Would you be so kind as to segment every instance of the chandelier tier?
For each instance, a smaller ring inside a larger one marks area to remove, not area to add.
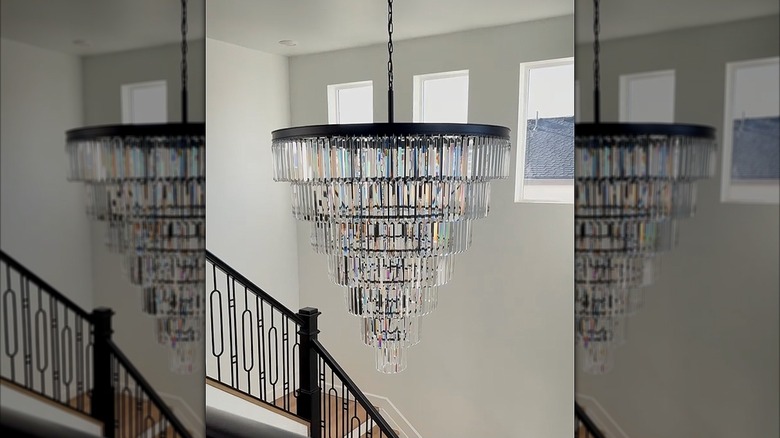
[[[74,129],[67,132],[66,150],[69,157],[68,181],[84,182],[86,189],[86,208],[89,218],[107,223],[106,246],[113,252],[123,255],[123,268],[132,284],[142,289],[142,311],[152,317],[157,340],[171,349],[171,369],[176,372],[191,373],[198,362],[204,314],[205,262],[205,123],[187,123],[186,0],[182,0],[182,123],[130,125],[109,125]]]
[[[713,176],[715,161],[715,128],[698,125],[650,123],[600,123],[599,30],[599,0],[594,0],[594,123],[575,123],[575,328],[578,360],[585,372],[599,374],[609,372],[614,364],[613,349],[625,343],[627,319],[640,309],[644,301],[644,289],[654,283],[658,273],[661,255],[675,248],[678,240],[679,221],[693,216],[696,209],[696,181]]]
[[[472,221],[486,217],[489,211],[490,181],[508,177],[510,144],[508,128],[490,125],[450,123],[393,123],[392,36],[392,3],[388,2],[389,59],[388,66],[388,123],[304,126],[277,130],[271,134],[275,181],[291,183],[293,217],[311,223],[311,245],[315,251],[327,257],[330,280],[345,288],[345,303],[349,313],[360,318],[360,335],[364,344],[374,349],[377,371],[396,374],[407,367],[406,350],[420,342],[422,317],[435,310],[438,302],[438,288],[450,281],[454,268],[454,256],[470,248],[472,236]]]

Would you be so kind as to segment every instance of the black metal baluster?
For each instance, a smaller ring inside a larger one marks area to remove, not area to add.
[[[143,401],[144,395],[141,387],[134,380],[134,388],[135,396],[133,401],[135,406],[134,419],[133,423],[134,427],[134,436],[138,436],[144,432],[145,428],[143,427],[144,423],[143,418]]]
[[[211,347],[212,355],[216,358],[217,380],[221,382],[221,358],[224,352],[224,323],[222,307],[222,295],[217,286],[217,274],[216,265],[212,265],[213,289],[209,297],[210,309],[210,319]],[[217,349],[215,344],[216,340],[215,333],[215,324],[214,320],[215,314],[215,297],[216,299],[216,309],[218,310],[219,320],[218,329],[219,337],[219,348]]]
[[[271,370],[269,383],[271,384],[271,394],[272,398],[270,402],[275,405],[277,400],[276,388],[279,378],[279,355],[278,332],[275,326],[275,320],[274,316],[275,312],[271,308],[270,315],[270,327],[268,331],[269,341],[269,346],[273,345],[273,355],[269,350],[269,372]],[[271,355],[273,358],[273,367],[270,366],[272,361],[270,361]],[[271,339],[272,335],[274,339]],[[273,344],[271,344],[272,340]]]
[[[293,346],[293,362],[292,367],[293,389],[292,394],[295,399],[297,404],[298,391],[301,378],[299,377],[300,367],[300,334],[298,333],[300,326],[295,322],[292,323],[296,326],[295,335],[296,342]]]
[[[154,437],[159,436],[160,432],[164,432],[164,430],[160,430],[159,425],[164,422],[164,417],[160,414],[159,421],[156,421],[153,414],[153,410],[154,406],[151,400],[147,398],[144,402],[143,406],[146,412],[144,418],[142,430],[143,430],[145,434],[147,430],[155,431],[153,430],[158,428],[157,433],[153,434]]]
[[[72,399],[71,390],[71,386],[73,379],[73,368],[72,364],[73,354],[72,330],[70,326],[68,309],[65,308],[63,329],[61,333],[61,346],[63,347],[60,351],[61,355],[62,367],[61,366],[64,388],[65,386],[65,398],[68,402]]]
[[[62,402],[61,395],[60,369],[58,360],[59,354],[59,331],[58,327],[59,307],[58,303],[53,295],[49,295],[50,323],[50,330],[52,366],[52,395],[55,400]],[[83,412],[83,408],[77,404],[76,408]],[[66,404],[69,401],[65,400]]]
[[[29,281],[20,274],[20,286],[22,309],[22,333],[23,355],[24,379],[24,386],[29,389],[33,390],[32,381],[31,332],[29,288]]]
[[[290,410],[289,397],[289,392],[290,388],[289,381],[290,367],[289,328],[289,318],[284,314],[281,316],[282,320],[281,324],[282,326],[282,349],[283,353],[282,360],[283,364],[282,373],[283,375],[282,380],[282,403],[285,410]]]
[[[251,372],[254,367],[254,332],[251,322],[252,315],[249,309],[248,296],[248,291],[245,285],[244,288],[244,310],[242,313],[242,345],[243,367],[247,377],[247,393],[251,394]],[[250,354],[246,355],[247,335],[248,330],[249,338]],[[247,365],[247,358],[249,361],[249,365]]]
[[[36,369],[40,376],[41,394],[46,394],[46,377],[45,372],[48,367],[48,334],[45,321],[46,313],[42,307],[42,292],[40,286],[38,286],[37,303],[37,309],[35,313],[35,355]]]
[[[10,380],[16,382],[16,356],[19,352],[18,339],[18,326],[16,293],[11,286],[11,279],[10,266],[6,263],[6,278],[7,286],[3,296],[3,306],[4,346],[5,353],[10,358]],[[10,336],[11,330],[13,328],[13,337]],[[9,328],[9,322],[13,322]]]
[[[258,342],[260,343],[259,348],[260,359],[259,368],[259,377],[260,399],[267,402],[267,373],[265,348],[266,348],[264,329],[264,304],[262,299],[256,294],[256,305],[258,309],[257,332]]]
[[[321,419],[320,426],[321,432],[324,436],[325,431],[331,429],[325,425],[330,425],[330,420],[329,397],[326,388],[326,372],[324,359],[320,358],[318,360],[318,372],[319,370],[318,382],[320,391],[321,413]],[[305,374],[302,374],[302,383],[306,379]],[[329,431],[327,435],[331,435]]]
[[[104,433],[107,437],[110,429],[114,435],[113,437],[121,437],[120,431],[121,403],[119,397],[121,394],[119,383],[121,370],[119,360],[109,353],[110,371],[110,396],[112,403],[110,414],[110,423],[104,423]],[[98,397],[93,397],[93,402],[97,403]],[[101,393],[104,391],[97,391],[98,386],[96,385],[94,391]],[[106,408],[106,414],[108,414],[108,409]],[[99,378],[100,373],[97,373]]]
[[[230,360],[231,382],[231,386],[239,390],[238,375],[238,370],[237,347],[238,339],[235,308],[235,281],[232,282],[234,288],[231,288],[231,276],[226,274],[228,305],[229,334],[230,340]]]
[[[335,435],[339,438],[340,422],[339,423],[340,416],[338,398],[338,392],[335,386],[335,373],[331,368],[330,382],[330,386],[328,390],[328,403],[330,410],[328,418],[329,420],[334,422],[334,425],[329,425],[328,430],[333,431],[335,426]]]
[[[83,329],[84,319],[78,315],[76,325],[76,393],[77,407],[80,411],[84,410],[83,406],[84,402],[85,382],[85,377],[84,372],[85,366],[84,328]]]
[[[94,379],[93,369],[94,361],[94,342],[95,334],[93,325],[87,321],[88,341],[85,351],[85,363],[86,393],[90,403],[93,399]]]
[[[120,367],[120,372],[122,383],[121,390],[119,393],[118,399],[120,410],[120,414],[117,420],[117,425],[120,432],[120,436],[130,438],[134,436],[132,424],[133,413],[132,411],[131,396],[132,394],[129,387],[128,379],[129,375],[126,369]]]
[[[361,421],[358,415],[358,404],[357,400],[354,400],[350,402],[351,407],[352,405],[353,411],[352,415],[350,418],[349,430],[351,430],[353,435],[357,429],[358,437],[360,434],[360,429]],[[350,393],[347,391],[347,400],[349,400]]]

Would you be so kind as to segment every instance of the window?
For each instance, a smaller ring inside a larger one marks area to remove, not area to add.
[[[516,202],[560,203],[573,203],[574,193],[574,99],[575,91],[573,58],[558,59],[524,63],[520,67],[520,97],[519,102],[517,174],[515,198]]]
[[[675,89],[675,70],[669,70],[625,75],[620,75],[620,97],[619,120],[623,122],[656,123],[674,123]]]
[[[778,81],[780,74],[780,58],[775,57],[728,63],[726,67],[726,78],[724,119],[722,147],[723,153],[721,180],[721,202],[731,202],[765,204],[780,204],[780,103],[780,91]]]
[[[148,82],[125,84],[121,86],[122,123],[127,124],[167,123],[167,84],[165,80]]]
[[[469,81],[468,70],[418,75],[414,75],[413,88],[414,97],[413,110],[413,122],[432,122],[467,123],[468,117],[468,85]]]
[[[333,124],[373,123],[373,81],[358,82],[328,85],[327,89],[328,97],[328,123]]]

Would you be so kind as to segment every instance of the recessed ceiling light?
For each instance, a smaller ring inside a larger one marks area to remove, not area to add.
[[[293,40],[286,39],[284,40],[280,40],[278,43],[285,46],[290,46],[290,47],[298,45],[297,44],[297,42]]]

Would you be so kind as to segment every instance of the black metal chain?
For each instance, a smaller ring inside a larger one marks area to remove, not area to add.
[[[388,66],[388,82],[389,90],[393,90],[393,63],[392,59],[393,49],[393,43],[392,39],[393,29],[393,0],[388,0]]]
[[[600,67],[599,60],[600,46],[599,39],[600,25],[599,4],[599,0],[594,0],[594,12],[593,10],[594,18],[593,28],[594,36],[594,42],[593,46],[594,50],[593,72],[594,88],[594,121],[599,124],[600,120]]]
[[[387,28],[388,32],[388,106],[388,122],[393,124],[394,116],[393,87],[393,62],[392,58],[393,52],[393,43],[392,39],[393,29],[393,0],[388,0],[388,24]]]
[[[187,54],[188,49],[186,36],[187,34],[187,0],[181,0],[181,36],[182,34],[181,51],[182,56],[181,63],[181,75],[182,97],[182,122],[187,124]]]

